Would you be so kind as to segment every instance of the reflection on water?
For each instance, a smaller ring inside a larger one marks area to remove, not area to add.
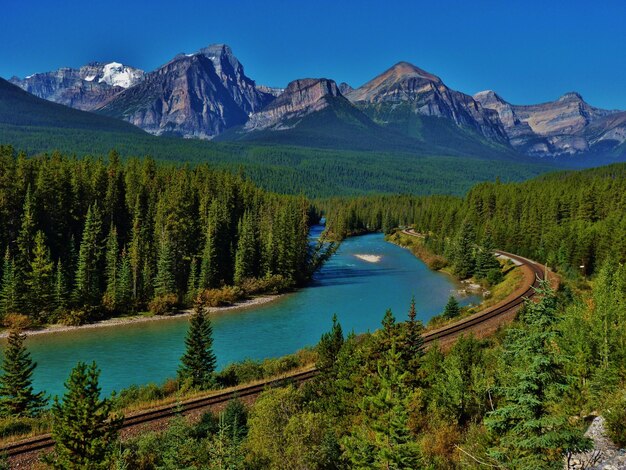
[[[278,301],[248,310],[225,313],[213,316],[215,347],[219,367],[240,359],[274,357],[293,352],[302,347],[315,344],[330,325],[332,314],[336,312],[345,331],[365,332],[377,329],[386,309],[391,307],[399,321],[405,318],[411,296],[415,295],[419,318],[425,321],[442,310],[449,296],[456,289],[452,280],[443,274],[433,272],[406,250],[385,242],[382,235],[376,234],[347,239],[339,251],[316,276],[310,287],[285,296]],[[39,365],[35,373],[36,387],[53,395],[63,393],[62,384],[77,361],[96,361],[102,370],[101,385],[105,393],[131,385],[162,381],[174,375],[184,347],[183,341],[187,326],[187,319],[175,319],[47,335],[35,336],[28,339],[28,346]],[[354,257],[356,253],[382,256],[379,263],[371,263]],[[461,303],[476,302],[477,298],[464,298]]]

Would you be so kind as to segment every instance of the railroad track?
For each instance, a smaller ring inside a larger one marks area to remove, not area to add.
[[[246,386],[230,391],[206,397],[191,399],[182,402],[170,404],[126,416],[121,429],[128,428],[151,422],[168,418],[178,414],[182,414],[212,406],[225,403],[235,398],[243,398],[256,395],[269,388],[289,384],[299,384],[311,379],[317,374],[317,370],[312,369],[300,372],[254,385]],[[46,434],[39,436],[19,441],[0,447],[0,453],[10,458],[41,451],[52,448],[54,443],[50,434]]]
[[[190,399],[180,403],[171,404],[129,415],[124,419],[123,428],[128,428],[151,422],[168,418],[181,413],[185,413],[228,402],[234,398],[242,398],[259,394],[266,389],[290,383],[299,384],[311,379],[317,375],[317,370],[312,369],[300,372],[254,385],[246,386],[230,391],[216,394],[207,397]],[[424,344],[456,337],[461,333],[471,331],[497,317],[520,307],[527,298],[531,298],[535,293],[535,289],[544,277],[544,271],[541,266],[522,257],[497,250],[498,255],[505,256],[530,269],[534,277],[534,282],[528,286],[522,293],[504,304],[494,307],[434,331],[424,334]],[[11,443],[0,448],[0,453],[10,458],[46,450],[52,448],[54,443],[50,434],[40,436]]]

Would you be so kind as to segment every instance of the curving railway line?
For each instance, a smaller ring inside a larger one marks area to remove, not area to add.
[[[496,251],[500,255],[511,259],[526,270],[526,285],[518,290],[513,297],[485,310],[451,324],[424,334],[424,343],[428,344],[437,341],[441,343],[452,341],[456,337],[464,333],[481,331],[488,324],[499,326],[506,321],[511,319],[527,298],[531,298],[535,293],[535,289],[544,277],[545,273],[545,267],[522,257],[501,251]],[[241,398],[256,396],[266,389],[290,383],[299,384],[311,379],[316,375],[318,371],[312,369],[265,381],[259,384],[244,386],[226,392],[218,393],[205,397],[190,399],[186,401],[162,406],[128,415],[124,418],[123,429],[167,419],[177,414],[182,414],[226,403],[236,397]],[[50,433],[4,445],[0,449],[0,453],[8,457],[10,461],[29,455],[35,456],[39,453],[52,448],[54,444]],[[420,236],[406,230],[407,235]],[[28,467],[20,465],[21,469]]]

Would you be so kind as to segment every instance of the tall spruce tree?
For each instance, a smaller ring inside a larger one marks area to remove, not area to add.
[[[3,374],[0,378],[0,415],[7,417],[31,417],[36,415],[45,407],[47,400],[43,392],[34,393],[32,382],[32,374],[37,365],[32,360],[24,344],[26,336],[17,330],[10,330],[2,363]]]
[[[125,311],[131,308],[132,304],[133,290],[133,277],[130,257],[124,248],[121,255],[120,264],[117,276],[116,303],[119,309]]]
[[[316,365],[318,370],[323,371],[332,371],[335,365],[339,353],[344,343],[344,335],[336,314],[334,314],[332,318],[332,326],[330,331],[323,334],[317,347],[318,357]]]
[[[5,253],[2,274],[2,281],[0,287],[0,314],[5,315],[12,313],[17,313],[18,305],[18,299],[17,282],[15,276],[15,263],[11,256],[8,247]]]
[[[122,420],[121,418],[113,414],[113,404],[111,400],[100,398],[99,376],[100,372],[95,363],[88,365],[79,361],[65,384],[66,392],[61,402],[56,396],[52,408],[52,437],[55,444],[53,453],[44,456],[44,461],[53,468],[62,469],[109,469]]]
[[[82,240],[80,246],[77,264],[74,295],[75,302],[81,306],[91,306],[98,305],[100,301],[101,262],[103,251],[102,226],[101,213],[96,204],[88,208],[84,226]]]
[[[18,301],[19,307],[25,306],[26,302],[27,287],[25,283],[27,275],[30,270],[30,264],[32,257],[32,252],[34,247],[35,229],[35,209],[31,189],[29,184],[26,194],[22,214],[20,228],[16,241],[17,249],[17,254],[13,274],[15,280],[18,297]]]
[[[195,313],[191,316],[189,329],[185,341],[186,349],[184,354],[181,358],[181,364],[178,371],[179,380],[188,381],[193,387],[205,388],[209,387],[213,382],[213,373],[216,367],[216,357],[213,350],[212,325],[202,303],[197,302],[195,306]]]
[[[506,372],[499,390],[501,399],[496,410],[488,414],[484,421],[487,428],[492,434],[496,443],[488,452],[491,457],[508,468],[563,468],[563,459],[567,453],[587,450],[590,446],[590,440],[583,437],[583,432],[574,424],[570,423],[568,416],[553,412],[554,405],[560,401],[569,386],[555,349],[556,332],[554,326],[557,320],[556,295],[545,280],[538,290],[541,300],[537,303],[528,300],[521,317],[522,325],[508,330],[504,345],[503,356]]]
[[[198,260],[194,255],[190,262],[190,273],[188,279],[186,296],[186,302],[189,303],[193,302],[197,295],[198,291],[199,276],[198,269]]]
[[[255,277],[257,273],[258,261],[256,241],[255,226],[252,215],[248,212],[246,212],[240,222],[238,230],[238,240],[235,261],[234,280],[235,284],[241,284],[247,278]]]
[[[395,343],[384,355],[378,364],[378,373],[375,381],[371,377],[366,385],[365,395],[360,404],[363,419],[344,440],[344,455],[351,464],[352,468],[410,470],[420,468],[421,459],[418,445],[409,428],[409,403],[411,395],[406,384],[406,372],[400,372],[400,355],[395,351]]]
[[[117,293],[118,279],[118,266],[119,246],[117,230],[115,226],[111,225],[106,243],[105,264],[105,274],[106,288],[103,299],[103,303],[109,310],[117,310],[117,301],[118,297]]]
[[[415,298],[413,295],[408,314],[408,319],[405,325],[404,333],[400,352],[402,361],[406,370],[410,372],[414,375],[419,368],[419,359],[424,355],[424,340],[422,335],[424,328],[421,322],[416,319],[417,314],[415,304]]]
[[[54,308],[58,311],[62,311],[67,308],[68,304],[69,291],[65,274],[60,258],[57,262],[54,275],[54,290],[53,294],[54,302]]]
[[[175,259],[171,241],[169,234],[165,230],[161,237],[158,254],[157,263],[157,270],[154,285],[155,295],[159,296],[162,295],[175,294],[177,291],[175,272]]]
[[[218,281],[218,259],[216,242],[217,232],[217,204],[212,204],[210,211],[207,229],[205,236],[205,242],[201,260],[201,265],[199,283],[199,287],[203,289],[215,287]]]
[[[462,279],[470,277],[474,274],[475,264],[474,252],[475,234],[472,225],[468,222],[463,224],[455,241],[453,262],[455,273]]]
[[[52,309],[54,277],[54,265],[50,258],[50,252],[45,243],[45,238],[42,231],[38,231],[35,237],[32,253],[29,270],[26,274],[25,283],[27,290],[25,297],[27,310],[35,320],[41,320],[45,318],[45,314],[50,312]]]

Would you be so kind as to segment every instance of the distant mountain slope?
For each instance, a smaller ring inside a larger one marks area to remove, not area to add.
[[[282,94],[259,112],[252,114],[246,124],[227,131],[216,138],[220,141],[235,140],[271,144],[295,145],[308,147],[379,151],[403,151],[426,155],[474,156],[484,158],[512,158],[517,157],[510,148],[492,142],[469,129],[460,128],[448,120],[415,116],[413,112],[401,113],[409,109],[401,103],[393,107],[394,125],[380,125],[381,121],[387,123],[386,118],[371,112],[387,105],[383,104],[364,108],[356,107],[343,96],[335,82],[326,78],[314,79],[309,78],[292,81]],[[411,132],[417,128],[422,132]],[[422,120],[415,124],[415,119]]]
[[[242,66],[227,45],[212,45],[194,54],[181,54],[157,70],[146,75],[145,79],[136,85],[120,93],[97,112],[102,114],[126,120],[154,134],[160,135],[165,134],[186,137],[211,138],[229,128],[246,123],[249,114],[255,112],[275,98],[272,94],[258,90],[253,81],[246,76]]]
[[[524,153],[531,155],[556,157],[581,155],[593,153],[611,155],[626,139],[626,127],[624,117],[626,113],[592,107],[576,92],[567,93],[555,101],[533,105],[512,105],[489,89],[474,96],[483,106],[497,112],[512,145]]]
[[[12,77],[10,82],[28,92],[45,99],[81,110],[93,110],[102,106],[123,90],[132,86],[141,81],[144,75],[144,71],[115,62],[105,64],[94,62],[77,69],[69,68],[62,68],[51,72],[37,73],[24,78]]]
[[[406,62],[400,62],[360,87],[349,92],[346,97],[376,120],[379,113],[375,111],[367,113],[370,108],[376,110],[383,107],[386,120],[379,120],[383,124],[394,124],[394,111],[399,105],[404,122],[406,113],[407,108],[417,115],[444,118],[448,119],[458,125],[472,130],[490,140],[504,144],[508,143],[506,134],[495,112],[484,108],[470,96],[453,90],[447,87],[440,78],[413,65]]]
[[[95,114],[74,109],[39,98],[0,78],[0,124],[13,127],[56,129],[75,129],[140,135],[145,134],[142,130],[126,122]]]

